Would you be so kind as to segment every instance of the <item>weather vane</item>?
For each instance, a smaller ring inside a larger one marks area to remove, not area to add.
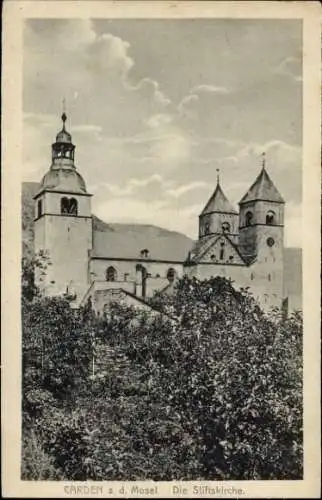
[[[265,168],[266,162],[266,153],[264,152],[262,152],[262,167]]]
[[[217,182],[219,185],[219,179],[220,169],[218,168],[216,169],[217,175]]]

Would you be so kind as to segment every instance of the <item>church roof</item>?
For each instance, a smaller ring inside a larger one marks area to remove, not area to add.
[[[64,129],[62,129],[56,136],[56,143],[72,143],[72,139],[71,134]]]
[[[274,201],[272,202],[284,203],[283,199],[279,192],[270,178],[264,166],[260,173],[257,177],[255,181],[243,197],[239,203],[244,203],[257,200]]]
[[[191,239],[180,233],[166,230],[152,225],[134,224],[108,224],[93,216],[93,251],[92,256],[98,258],[116,258],[137,260],[141,259],[141,249],[149,249],[149,258],[146,259],[166,261],[183,262],[186,258],[189,251],[193,243]]]
[[[85,182],[81,175],[77,172],[75,168],[60,168],[62,169],[54,168],[56,169],[51,168],[44,176],[41,181],[39,189],[39,192],[47,189],[62,192],[60,191],[71,193],[87,193]]]
[[[214,212],[228,213],[235,214],[239,214],[233,207],[224,194],[220,185],[218,181],[215,190],[201,213],[203,215]]]
[[[66,113],[64,112],[63,111],[62,117],[63,125],[62,129],[56,136],[56,142],[59,143],[70,143],[72,142],[72,138],[70,133],[65,129],[65,123],[67,119]]]
[[[40,183],[39,190],[36,197],[43,191],[46,190],[70,193],[81,194],[87,194],[86,185],[84,179],[77,171],[74,162],[74,153],[75,147],[72,143],[71,135],[66,131],[65,124],[67,117],[65,112],[63,111],[62,118],[63,125],[61,130],[56,136],[56,142],[52,146],[52,164],[49,171],[44,175]]]

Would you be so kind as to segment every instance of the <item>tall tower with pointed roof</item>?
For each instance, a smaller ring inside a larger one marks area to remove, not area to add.
[[[254,281],[253,287],[257,287],[259,296],[264,297],[264,305],[279,305],[283,296],[283,264],[284,242],[284,208],[285,202],[267,172],[265,162],[265,155],[263,154],[261,170],[255,181],[239,202],[240,209],[239,218],[239,236],[238,247],[245,260],[252,265],[252,272],[251,276]]]
[[[58,295],[66,293],[75,295],[76,301],[80,300],[88,287],[88,271],[89,253],[92,247],[92,231],[91,196],[87,191],[84,179],[78,172],[74,163],[75,149],[71,135],[66,129],[67,114],[63,111],[62,118],[62,128],[56,136],[56,140],[52,145],[52,159],[50,168],[41,180],[39,189],[34,198],[35,204],[35,219],[34,223],[35,237],[35,249],[36,253],[42,250],[48,254],[50,261],[45,277],[41,281],[38,275],[38,284],[46,295]]]
[[[219,175],[217,175],[217,184],[213,193],[199,216],[199,239],[224,233],[230,236],[231,239],[236,240],[238,236],[238,212],[236,211],[228,200],[223,191],[220,184]]]

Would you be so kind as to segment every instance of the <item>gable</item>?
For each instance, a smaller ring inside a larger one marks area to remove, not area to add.
[[[199,254],[198,258],[196,259],[198,263],[207,263],[232,265],[236,264],[241,265],[246,265],[243,259],[239,253],[236,247],[230,240],[226,235],[221,235],[214,239],[212,244],[206,248],[204,252]]]

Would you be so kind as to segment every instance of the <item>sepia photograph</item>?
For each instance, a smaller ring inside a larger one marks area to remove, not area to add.
[[[119,20],[30,19],[24,26],[23,106],[24,118],[22,210],[23,238],[23,445],[22,478],[27,479],[157,479],[300,479],[302,475],[302,376],[301,233],[296,230],[301,224],[302,42],[301,21],[239,20]]]
[[[20,480],[26,482],[69,482],[63,493],[103,495],[98,482],[131,482],[124,495],[159,496],[161,482],[173,482],[171,496],[241,496],[248,481],[304,481],[303,268],[303,111],[304,61],[303,20],[299,18],[172,18],[95,16],[95,11],[86,16],[25,17],[22,22],[22,81],[20,247],[21,363],[20,367],[21,399]],[[226,481],[236,481],[236,489],[215,489]],[[192,490],[185,490],[175,482],[195,481]],[[79,489],[70,485],[81,481]]]

